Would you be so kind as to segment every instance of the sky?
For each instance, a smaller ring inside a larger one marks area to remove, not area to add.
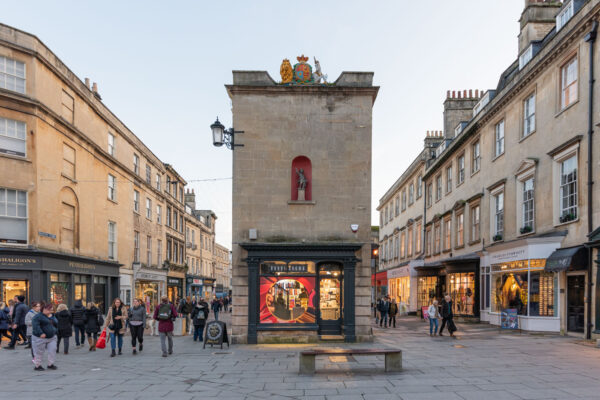
[[[517,58],[518,21],[524,5],[524,0],[429,0],[292,2],[288,1],[178,1],[104,0],[100,2],[47,0],[12,2],[0,0],[0,22],[36,35],[82,80],[86,77],[97,84],[104,103],[164,162],[172,164],[195,191],[197,208],[213,210],[218,215],[216,240],[231,249],[231,150],[213,147],[209,127],[217,115],[228,128],[231,124],[231,103],[223,86],[232,82],[231,70],[266,70],[275,80],[280,81],[279,68],[284,57],[293,60],[301,54],[319,59],[323,71],[333,82],[342,71],[374,71],[374,84],[381,87],[373,109],[372,223],[378,225],[378,201],[421,150],[427,130],[443,130],[443,103],[447,90],[482,89],[495,88],[501,72]]]

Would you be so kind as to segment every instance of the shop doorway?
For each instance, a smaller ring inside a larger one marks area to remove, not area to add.
[[[1,280],[1,300],[7,303],[8,306],[8,301],[13,299],[15,296],[19,296],[21,295],[25,296],[25,303],[29,305],[29,282],[26,280]]]
[[[342,289],[343,275],[341,267],[336,264],[328,264],[319,266],[319,315],[318,322],[320,335],[340,335],[342,332],[342,315],[343,293]]]
[[[584,333],[585,323],[584,313],[585,307],[584,299],[585,293],[585,275],[572,275],[567,277],[567,330],[571,332],[577,332]]]

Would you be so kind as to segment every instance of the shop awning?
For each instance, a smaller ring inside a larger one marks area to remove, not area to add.
[[[377,286],[387,286],[387,271],[381,271],[383,272],[378,272],[376,275],[372,274],[371,278],[372,278],[371,282],[372,286],[375,286],[375,282],[377,281]]]
[[[578,270],[583,270],[587,269],[587,249],[583,246],[575,246],[577,247],[564,248],[555,250],[546,261],[545,270],[547,272],[557,272],[569,270],[569,271]]]

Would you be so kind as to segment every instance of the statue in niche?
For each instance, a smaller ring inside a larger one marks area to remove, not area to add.
[[[301,167],[300,169],[296,168],[297,179],[298,197],[298,201],[305,201],[305,192],[308,181],[304,173],[304,171]]]

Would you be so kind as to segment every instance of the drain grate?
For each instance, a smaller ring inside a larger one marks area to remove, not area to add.
[[[216,355],[224,355],[231,354],[231,352],[214,352],[211,354]]]
[[[200,379],[196,379],[192,378],[190,379],[185,380],[182,382],[190,385],[192,385],[200,381]]]

